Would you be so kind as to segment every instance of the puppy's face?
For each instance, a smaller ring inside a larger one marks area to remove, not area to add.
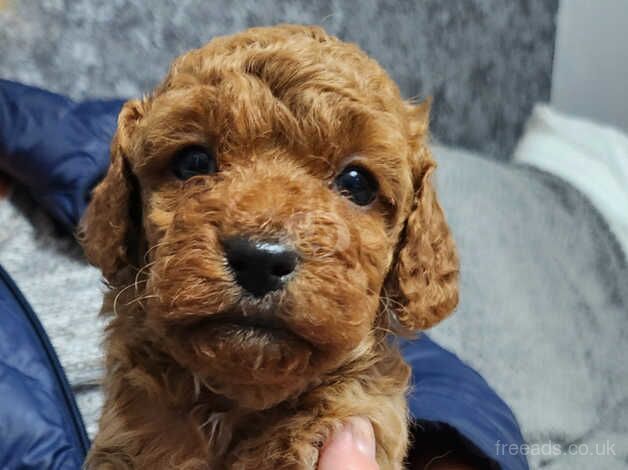
[[[428,110],[403,103],[396,87],[379,67],[355,47],[338,41],[315,28],[278,27],[251,30],[236,36],[221,38],[176,60],[163,84],[147,99],[127,103],[121,113],[112,153],[112,164],[105,180],[97,187],[83,225],[85,251],[117,291],[130,284],[138,285],[146,314],[145,323],[152,340],[211,389],[251,407],[264,408],[295,393],[343,363],[367,353],[383,329],[390,328],[391,313],[402,326],[414,330],[430,326],[452,310],[456,302],[457,263],[454,246],[428,180],[433,162],[424,145]]]

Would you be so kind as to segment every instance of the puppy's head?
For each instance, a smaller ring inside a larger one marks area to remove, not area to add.
[[[450,313],[456,304],[458,267],[454,244],[429,178],[435,165],[425,144],[429,106],[415,106],[403,101],[396,86],[379,66],[356,47],[337,40],[318,28],[286,26],[255,29],[217,40],[176,60],[164,82],[146,99],[127,102],[120,115],[108,174],[96,189],[82,225],[84,246],[89,260],[100,268],[115,293],[132,284],[140,293],[149,339],[213,390],[252,407],[264,408],[297,392],[327,372],[365,352],[393,323],[412,331],[428,328]]]

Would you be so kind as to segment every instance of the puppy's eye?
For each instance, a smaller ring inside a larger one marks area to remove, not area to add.
[[[182,180],[186,180],[194,176],[199,175],[214,174],[217,170],[217,163],[215,157],[212,152],[202,147],[192,146],[183,149],[176,154],[172,162],[172,170],[176,177]]]
[[[377,194],[378,186],[376,179],[370,172],[363,168],[356,166],[348,166],[335,178],[335,186],[341,193],[353,201],[356,205],[365,206],[372,202],[375,198]]]

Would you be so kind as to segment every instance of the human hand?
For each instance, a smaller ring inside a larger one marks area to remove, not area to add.
[[[360,417],[353,417],[346,422],[343,427],[332,435],[321,449],[318,470],[380,470],[375,458],[376,443],[372,426],[368,419]],[[426,443],[432,451],[411,452],[407,464],[409,469],[450,470],[472,470],[486,467],[481,464],[472,462],[465,453],[460,451],[453,441],[445,439],[442,443],[435,443],[434,439],[426,439]]]
[[[379,470],[379,467],[375,459],[376,447],[374,434],[372,426],[368,419],[360,417],[353,417],[348,420],[341,429],[335,432],[327,441],[321,451],[318,467],[319,470]]]

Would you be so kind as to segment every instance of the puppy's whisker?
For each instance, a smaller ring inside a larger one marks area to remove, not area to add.
[[[393,332],[391,329],[380,326],[375,326],[373,330],[382,331],[388,334],[394,334],[394,330]],[[384,341],[383,337],[381,340],[380,338],[380,342],[382,342]]]
[[[193,376],[194,396],[197,401],[199,397],[201,389],[201,382],[199,378],[195,375],[193,375]],[[205,425],[201,425],[202,428]]]
[[[112,306],[114,316],[118,316],[117,308],[119,300],[122,295],[123,294],[131,288],[137,287],[135,283],[131,283],[118,291],[114,299]]]
[[[408,313],[408,307],[400,302],[393,299],[389,299],[389,302],[393,304],[393,305],[397,307],[397,309],[404,313]]]
[[[137,297],[131,300],[124,305],[128,306],[134,303],[138,303],[143,306],[143,301],[153,298],[158,298],[159,296],[155,294],[150,294],[152,295],[146,295]]]
[[[149,254],[154,250],[160,247],[170,244],[170,241],[166,240],[155,244],[152,246],[145,252],[144,257],[144,262],[147,263]]]
[[[151,268],[156,262],[157,261],[153,261],[153,262],[147,264],[138,270],[135,276],[134,284],[137,290],[139,282],[144,282],[148,281],[146,279],[142,280],[139,279],[142,274],[147,270]]]
[[[332,12],[324,17],[322,19],[320,23],[323,24],[327,23],[327,21],[331,19],[336,16],[337,16],[337,14]]]

